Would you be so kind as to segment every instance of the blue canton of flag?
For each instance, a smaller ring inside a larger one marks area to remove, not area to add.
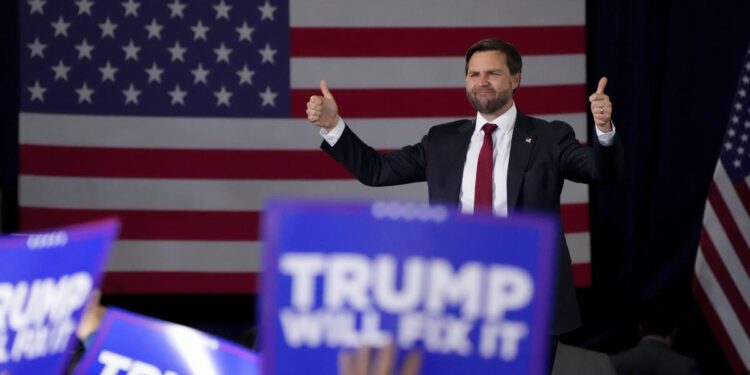
[[[21,18],[21,109],[28,112],[161,116],[272,117],[289,117],[290,111],[289,13],[287,0],[237,1],[230,0],[208,1],[189,0],[155,1],[68,0],[64,1],[25,0],[21,7],[26,16]]]
[[[725,137],[721,157],[721,161],[727,173],[732,181],[741,180],[750,174],[750,92],[750,50],[748,50],[748,58],[744,63],[738,88],[733,105],[732,112]]]

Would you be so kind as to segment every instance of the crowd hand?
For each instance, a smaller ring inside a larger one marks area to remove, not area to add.
[[[83,313],[76,332],[76,335],[82,342],[90,335],[98,330],[105,313],[106,313],[106,308],[100,304],[101,292],[95,289],[91,294]]]
[[[393,343],[379,349],[374,363],[372,363],[371,356],[372,350],[368,347],[364,346],[359,348],[355,351],[342,351],[339,353],[338,364],[339,375],[388,375],[397,374],[394,372],[395,354],[395,348]],[[400,370],[397,375],[418,375],[421,369],[422,357],[420,353],[413,350],[407,356]]]
[[[592,112],[594,121],[599,130],[606,133],[612,130],[611,120],[612,112],[612,104],[608,95],[603,93],[607,83],[607,77],[602,77],[599,82],[596,92],[589,97],[591,112]]]
[[[319,86],[323,96],[311,96],[307,104],[307,109],[306,111],[308,120],[313,124],[324,129],[329,130],[333,129],[339,122],[338,108],[334,98],[329,89],[326,81],[322,79]]]

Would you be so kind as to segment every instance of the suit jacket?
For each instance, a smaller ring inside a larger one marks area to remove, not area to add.
[[[674,352],[666,343],[658,339],[647,338],[641,340],[637,346],[626,351],[613,356],[613,361],[618,375],[698,375],[699,371],[696,362],[692,359]]]
[[[595,139],[592,147],[582,146],[576,138],[570,125],[558,121],[550,122],[526,116],[518,111],[512,137],[507,179],[508,209],[511,215],[515,211],[533,211],[549,213],[560,217],[560,195],[564,179],[582,182],[592,182],[606,178],[617,170],[617,150],[621,149],[617,135],[613,147],[603,147]],[[458,207],[465,159],[474,127],[474,120],[460,120],[432,127],[419,143],[385,154],[380,154],[360,140],[348,126],[333,148],[324,141],[320,147],[342,164],[361,182],[370,186],[384,186],[427,181],[430,202]],[[572,274],[570,257],[563,233],[560,228],[560,250],[558,256],[556,298],[551,334],[560,334],[577,328],[580,324],[580,319]]]

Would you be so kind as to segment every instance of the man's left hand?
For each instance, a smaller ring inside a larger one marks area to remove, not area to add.
[[[607,77],[602,77],[598,84],[597,91],[588,98],[591,104],[591,109],[595,124],[599,130],[605,133],[612,131],[611,117],[612,113],[612,104],[608,95],[604,94],[604,90],[607,83]]]

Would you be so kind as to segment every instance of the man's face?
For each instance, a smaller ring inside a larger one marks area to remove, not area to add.
[[[479,113],[486,114],[498,115],[506,111],[510,106],[514,89],[518,87],[521,77],[520,73],[511,75],[507,65],[507,59],[504,53],[497,51],[483,51],[474,53],[469,61],[466,79],[466,89],[468,100]]]

